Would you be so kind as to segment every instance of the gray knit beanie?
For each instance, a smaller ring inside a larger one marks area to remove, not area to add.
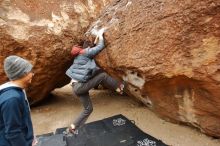
[[[32,69],[33,67],[31,63],[24,59],[18,56],[12,55],[13,56],[8,56],[4,61],[4,70],[7,76],[10,80],[15,80],[20,78],[24,75],[26,74],[24,73],[29,73]]]

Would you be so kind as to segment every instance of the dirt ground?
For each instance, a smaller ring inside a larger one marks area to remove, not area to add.
[[[91,90],[92,101],[94,106],[94,110],[87,122],[95,121],[118,114],[122,114],[132,120],[135,120],[137,126],[147,133],[161,140],[165,143],[174,146],[220,146],[220,140],[212,138],[201,133],[197,129],[182,125],[174,124],[165,121],[161,119],[143,105],[139,103],[135,100],[130,97],[126,96],[121,96],[117,94],[110,91],[104,90]],[[54,96],[46,101],[44,103],[32,108],[32,117],[34,129],[36,135],[52,132],[57,128],[68,126],[73,120],[80,112],[82,107],[78,99],[72,96],[72,90],[70,84],[60,89],[58,89],[53,92]]]

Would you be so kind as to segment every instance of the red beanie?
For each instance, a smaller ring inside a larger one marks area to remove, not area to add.
[[[78,55],[82,49],[80,46],[73,46],[71,51],[71,55],[74,57]]]

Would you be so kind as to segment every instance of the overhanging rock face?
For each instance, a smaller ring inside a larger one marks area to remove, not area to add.
[[[192,1],[178,0],[154,1],[156,0],[117,0],[110,6],[105,11],[98,21],[93,24],[93,27],[107,27],[106,39],[108,45],[106,49],[100,53],[97,59],[99,64],[108,72],[112,75],[129,82],[129,93],[139,99],[151,109],[165,119],[177,122],[181,122],[192,125],[198,128],[203,132],[212,136],[220,137],[220,56],[220,0],[196,0]]]
[[[40,0],[36,1],[18,0],[1,0],[0,3],[0,78],[0,84],[7,80],[3,71],[3,61],[6,56],[11,55],[19,55],[31,61],[34,67],[35,76],[33,80],[33,84],[28,94],[30,98],[31,104],[41,100],[47,96],[54,88],[61,87],[70,81],[65,74],[65,70],[70,66],[72,59],[69,52],[72,45],[80,41],[91,22],[99,15],[101,11],[111,0],[102,0],[104,1],[96,0],[76,0],[72,1],[66,0]]]

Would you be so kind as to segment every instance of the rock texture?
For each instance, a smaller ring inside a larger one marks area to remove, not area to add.
[[[34,67],[35,76],[33,80],[33,84],[28,92],[30,103],[34,103],[46,97],[54,88],[61,87],[70,81],[65,74],[65,70],[70,66],[72,59],[69,52],[73,44],[77,44],[83,37],[83,35],[92,21],[98,16],[102,10],[111,0],[76,0],[72,1],[66,0],[39,0],[35,1],[31,0],[0,0],[0,78],[0,83],[4,83],[7,79],[5,76],[3,69],[3,61],[6,56],[14,54],[21,56],[31,61]]]
[[[107,48],[99,54],[97,60],[100,65],[112,75],[128,82],[128,89],[131,95],[135,96],[155,112],[163,118],[175,122],[185,123],[196,127],[206,134],[216,137],[220,137],[220,56],[220,0],[117,0],[108,7],[98,21],[94,23],[91,29],[104,26],[108,29],[106,34]]]

